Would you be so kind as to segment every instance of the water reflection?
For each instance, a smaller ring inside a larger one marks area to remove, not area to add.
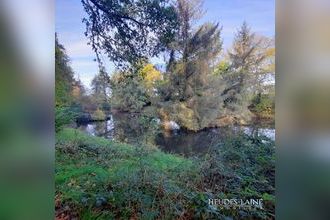
[[[238,130],[239,131],[244,131],[242,132],[253,137],[256,137],[265,136],[271,139],[271,140],[275,140],[275,129],[273,128],[266,128],[260,127],[256,125],[252,126],[236,127],[234,128]]]
[[[220,132],[219,129],[212,129],[210,130],[205,130],[198,132],[194,132],[182,131],[170,133],[161,133],[156,136],[156,143],[162,151],[168,152],[185,155],[197,154],[206,152],[210,146],[213,146],[217,144],[225,137],[225,133]]]
[[[156,119],[146,117],[142,117],[136,114],[113,114],[108,121],[100,122],[95,122],[85,125],[79,125],[79,129],[91,135],[104,137],[110,139],[137,145],[148,145],[157,146],[164,151],[178,154],[189,155],[204,153],[212,146],[218,145],[223,140],[233,135],[237,135],[241,132],[243,132],[254,137],[265,136],[275,141],[275,129],[271,128],[261,128],[257,126],[245,127],[241,127],[237,126],[233,127],[207,129],[197,132],[191,132],[182,130],[170,132],[165,132],[160,129]]]
[[[216,146],[224,140],[229,137],[237,135],[242,132],[251,136],[254,137],[266,136],[272,140],[275,140],[275,129],[268,128],[246,127],[226,127],[222,128],[215,128],[204,130],[197,132],[181,131],[174,133],[167,134],[161,133],[156,136],[156,144],[164,151],[179,154],[191,156],[191,155],[200,154],[206,153],[210,147]]]
[[[77,128],[91,135],[96,136],[104,137],[113,140],[134,144],[143,144],[154,145],[154,137],[156,133],[158,133],[157,125],[157,121],[150,119],[152,118],[142,117],[136,114],[115,114],[111,115],[107,121],[93,122],[88,124],[82,125],[81,123]]]

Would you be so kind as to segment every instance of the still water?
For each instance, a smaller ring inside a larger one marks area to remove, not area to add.
[[[261,127],[256,125],[247,127],[236,126],[221,128],[213,128],[207,129],[197,132],[191,132],[183,130],[172,131],[170,132],[162,130],[157,119],[146,118],[136,114],[128,114],[119,113],[110,115],[110,120],[78,125],[78,129],[79,129],[91,135],[103,137],[109,139],[136,145],[149,145],[156,146],[162,150],[168,152],[190,156],[207,152],[209,147],[218,145],[222,141],[232,135],[238,134],[240,132],[250,135],[257,136],[265,136],[272,140],[275,140],[275,128],[265,127],[266,126]]]

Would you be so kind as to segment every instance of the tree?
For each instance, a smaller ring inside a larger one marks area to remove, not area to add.
[[[141,112],[142,108],[150,104],[149,97],[145,88],[142,77],[136,72],[124,71],[118,71],[113,74],[110,81],[111,87],[111,96],[110,101],[112,108],[122,111],[131,112]]]
[[[147,93],[150,98],[151,99],[155,100],[156,96],[158,96],[157,91],[158,93],[157,88],[159,84],[163,78],[163,76],[160,71],[157,70],[152,64],[148,63],[139,68],[138,75],[142,78],[143,84]]]
[[[217,24],[206,23],[199,27],[189,41],[187,48],[188,54],[188,60],[186,66],[186,70],[185,77],[187,81],[186,90],[186,97],[188,98],[194,94],[191,92],[189,92],[189,89],[195,91],[207,85],[206,79],[211,73],[213,69],[213,63],[218,57],[221,51],[222,47],[222,41],[220,35],[221,29],[219,29]]]
[[[105,70],[105,68],[104,67],[100,67],[100,71],[99,72],[93,79],[91,83],[92,93],[96,102],[100,108],[101,107],[103,109],[109,110],[109,103],[110,83],[110,78]]]
[[[177,15],[173,4],[171,0],[127,0],[123,1],[111,0],[81,0],[88,17],[83,20],[86,25],[86,31],[85,33],[98,58],[100,51],[104,51],[112,61],[116,63],[118,67],[134,64],[142,59],[155,56],[166,49],[168,44],[171,42],[177,30]]]
[[[198,19],[202,13],[201,7],[202,9],[202,0],[195,0],[191,1],[187,0],[177,0],[176,5],[176,11],[178,19],[178,24],[179,28],[173,40],[169,45],[170,55],[167,67],[167,71],[174,72],[178,65],[178,60],[181,60],[181,64],[179,64],[181,67],[181,74],[184,75],[186,74],[186,69],[189,57],[189,53],[188,49],[189,41],[192,37],[193,25],[194,21]],[[179,73],[174,73],[177,74]]]
[[[179,30],[177,38],[177,44],[180,51],[182,55],[182,59],[184,63],[187,63],[189,54],[188,48],[190,37],[191,39],[191,34],[193,22],[199,18],[202,14],[202,4],[203,4],[202,0],[177,0],[177,12],[179,20]]]
[[[245,21],[236,33],[232,47],[228,54],[230,62],[230,67],[224,77],[227,83],[227,87],[222,93],[225,98],[225,107],[238,115],[245,117],[247,121],[250,113],[248,109],[252,96],[259,90],[261,83],[261,76],[267,72],[264,64],[268,57],[267,52],[271,43],[267,38],[259,37],[259,38],[253,33]]]
[[[162,79],[162,74],[156,68],[155,70],[155,66],[149,63],[145,65],[139,70],[139,75],[143,78],[145,85],[147,89],[151,89],[151,90],[155,88],[155,86],[156,82]]]
[[[275,84],[275,49],[274,40],[263,36],[258,36],[257,38],[260,42],[258,47],[257,48],[257,52],[262,59],[258,65],[259,67],[258,71],[256,75],[255,82],[256,87],[255,88],[255,93],[258,94],[265,93],[269,93],[273,92]]]
[[[73,85],[75,81],[74,78],[74,74],[72,69],[69,64],[70,60],[66,53],[64,46],[59,43],[58,38],[56,33],[55,35],[55,102],[56,106],[68,106],[72,103],[73,99],[72,90],[73,92]]]
[[[164,105],[166,118],[171,118],[178,121],[182,125],[187,128],[193,130],[198,130],[208,126],[220,113],[223,101],[219,89],[223,88],[223,83],[219,79],[212,76],[215,61],[217,60],[222,49],[221,30],[218,24],[206,23],[194,28],[194,23],[202,14],[202,1],[198,0],[193,1],[183,0],[178,0],[177,5],[177,9],[180,25],[180,30],[177,34],[175,40],[171,45],[171,50],[165,78],[166,84],[159,90],[163,97],[163,101],[169,101],[169,103]]]
[[[55,36],[55,131],[57,132],[61,130],[63,126],[73,121],[77,116],[77,109],[74,108],[74,105],[80,102],[80,96],[84,93],[84,89],[80,81],[74,80],[74,73],[72,69],[69,64],[70,60],[65,50],[64,46],[59,43],[58,38],[56,33]]]
[[[187,1],[189,0],[177,0],[177,12],[179,20],[179,31],[175,37],[175,41],[170,44],[170,48],[171,50],[167,70],[170,76],[170,80],[172,84],[172,99],[177,99],[183,101],[188,99],[194,95],[194,91],[199,89],[205,79],[206,75],[210,72],[210,67],[212,67],[212,63],[221,51],[222,43],[220,36],[221,29],[220,29],[218,24],[207,23],[195,28],[194,23],[202,16],[203,12],[202,7],[203,1],[199,0]]]

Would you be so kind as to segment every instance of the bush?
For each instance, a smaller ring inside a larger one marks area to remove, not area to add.
[[[274,115],[275,107],[275,101],[273,96],[266,94],[258,94],[260,95],[256,95],[252,100],[252,104],[251,105],[252,111],[253,111],[258,114],[266,116]]]
[[[66,125],[69,124],[74,121],[78,114],[73,108],[67,107],[56,107],[55,110],[55,131],[58,132]]]
[[[92,120],[101,121],[106,120],[106,116],[104,112],[102,110],[98,109],[92,114]]]
[[[262,198],[264,203],[264,210],[244,210],[245,215],[260,219],[271,219],[274,217],[275,203],[274,194],[275,196],[275,148],[274,141],[264,137],[253,138],[244,134],[239,134],[236,136],[230,137],[217,146],[211,149],[209,153],[202,160],[201,172],[203,176],[203,187],[209,189],[209,192],[222,198],[234,198],[241,199]],[[227,210],[226,215],[233,216],[235,220],[243,218],[241,215],[243,210]]]

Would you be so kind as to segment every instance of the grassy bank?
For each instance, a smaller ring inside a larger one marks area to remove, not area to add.
[[[75,217],[82,219],[219,219],[229,216],[233,217],[260,218],[272,218],[274,206],[274,143],[268,140],[250,140],[245,136],[234,138],[223,143],[216,149],[211,149],[209,153],[201,158],[188,158],[164,153],[154,148],[141,146],[137,147],[100,138],[86,135],[79,131],[72,129],[64,129],[57,134],[56,153],[56,214],[58,218]],[[265,210],[224,210],[208,205],[208,198],[264,198]]]

